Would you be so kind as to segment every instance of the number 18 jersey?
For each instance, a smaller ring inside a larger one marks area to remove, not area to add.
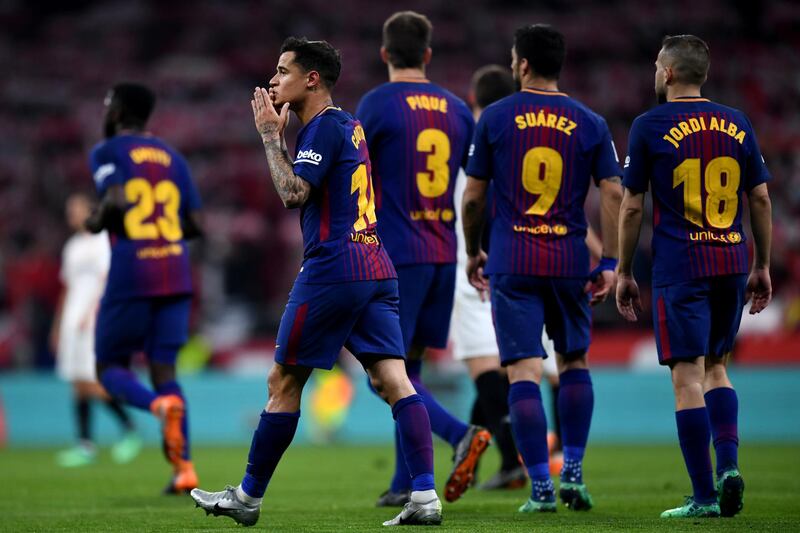
[[[653,196],[653,283],[657,286],[698,278],[721,275],[748,273],[748,252],[742,225],[742,193],[771,179],[761,156],[749,119],[740,111],[700,98],[682,98],[660,105],[637,118],[632,125],[624,172],[623,186],[639,194],[650,188]]]
[[[454,206],[454,187],[459,168],[465,166],[468,147],[474,127],[473,117],[465,103],[448,91],[424,79],[385,83],[367,93],[359,104],[356,115],[364,126],[370,152],[377,191],[376,206],[381,223],[381,235],[394,265],[456,263],[456,249],[455,220],[459,206]]]
[[[589,274],[589,256],[585,241],[587,224],[584,209],[584,202],[591,182],[621,175],[615,149],[605,120],[582,104],[560,92],[524,89],[486,107],[477,125],[466,171],[468,175],[479,179],[492,180],[495,210],[491,223],[490,250],[486,273],[581,278]]]
[[[122,186],[128,203],[124,216],[124,234],[111,234],[111,261],[104,298],[110,300],[129,298],[188,294],[192,292],[191,268],[187,248],[183,236],[181,221],[189,212],[200,208],[200,198],[192,182],[186,162],[178,152],[156,137],[149,135],[119,135],[97,145],[91,152],[90,163],[97,191],[101,198],[111,186]]]

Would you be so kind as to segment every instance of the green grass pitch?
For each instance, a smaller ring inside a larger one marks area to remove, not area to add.
[[[472,489],[456,504],[444,504],[444,523],[440,531],[526,531],[727,531],[800,531],[800,445],[747,445],[741,450],[742,471],[747,485],[744,513],[731,519],[664,521],[657,517],[663,509],[677,505],[690,490],[677,444],[670,446],[594,446],[589,449],[585,466],[586,478],[597,505],[591,512],[575,513],[560,507],[556,515],[519,515],[515,510],[527,498],[527,489],[488,493]],[[54,466],[52,450],[0,450],[0,531],[79,532],[178,532],[224,531],[238,527],[228,518],[207,516],[186,496],[161,496],[157,493],[165,483],[169,471],[158,450],[150,448],[130,466],[113,465],[106,452],[94,466],[66,471]],[[374,500],[388,484],[393,459],[390,447],[290,447],[271,482],[256,530],[285,531],[379,531],[381,522],[393,516],[394,509],[375,509]],[[195,450],[195,460],[203,489],[219,490],[227,483],[235,484],[240,479],[247,452],[244,448],[201,448]],[[438,445],[436,461],[438,486],[440,490],[450,465],[449,450]],[[480,470],[484,479],[496,469],[497,453],[490,448]]]

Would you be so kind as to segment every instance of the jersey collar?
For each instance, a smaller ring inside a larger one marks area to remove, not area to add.
[[[569,94],[558,91],[544,89],[530,88],[527,87],[522,89],[522,92],[526,92],[534,94],[546,95],[551,96],[562,96],[567,97]]]
[[[681,96],[673,99],[672,102],[678,101],[683,102],[710,102],[709,99],[698,96]]]

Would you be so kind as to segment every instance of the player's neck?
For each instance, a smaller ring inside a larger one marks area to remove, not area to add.
[[[115,131],[115,136],[130,135],[142,135],[146,133],[142,128],[135,127],[131,126],[118,126]]]
[[[693,85],[671,85],[667,87],[667,101],[672,101],[678,98],[683,98],[690,97],[701,98],[701,91],[699,86]]]
[[[521,85],[522,89],[529,89],[549,91],[559,91],[557,80],[543,78],[536,76],[526,76],[521,81]]]
[[[332,99],[330,93],[324,92],[319,92],[317,93],[313,93],[306,98],[301,107],[295,110],[295,113],[303,126],[306,124],[328,107],[333,106]]]
[[[424,67],[418,68],[396,68],[389,65],[388,69],[389,71],[389,78],[390,82],[403,82],[401,81],[413,82],[417,81],[422,82],[427,80]]]

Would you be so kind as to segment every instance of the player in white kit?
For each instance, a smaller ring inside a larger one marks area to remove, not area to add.
[[[142,444],[128,415],[117,401],[110,398],[96,379],[94,344],[95,316],[99,300],[103,292],[110,261],[110,249],[108,235],[104,232],[94,235],[85,230],[84,224],[90,213],[91,207],[88,197],[82,194],[73,194],[66,201],[66,222],[75,233],[67,240],[63,249],[60,277],[63,287],[51,334],[51,343],[56,353],[56,365],[58,376],[72,384],[75,412],[77,421],[79,442],[73,447],[59,453],[56,459],[58,464],[65,467],[76,467],[90,464],[95,460],[97,452],[91,434],[91,401],[98,400],[104,402],[119,421],[124,431],[123,437],[112,447],[112,458],[119,463],[128,463],[140,452]]]

